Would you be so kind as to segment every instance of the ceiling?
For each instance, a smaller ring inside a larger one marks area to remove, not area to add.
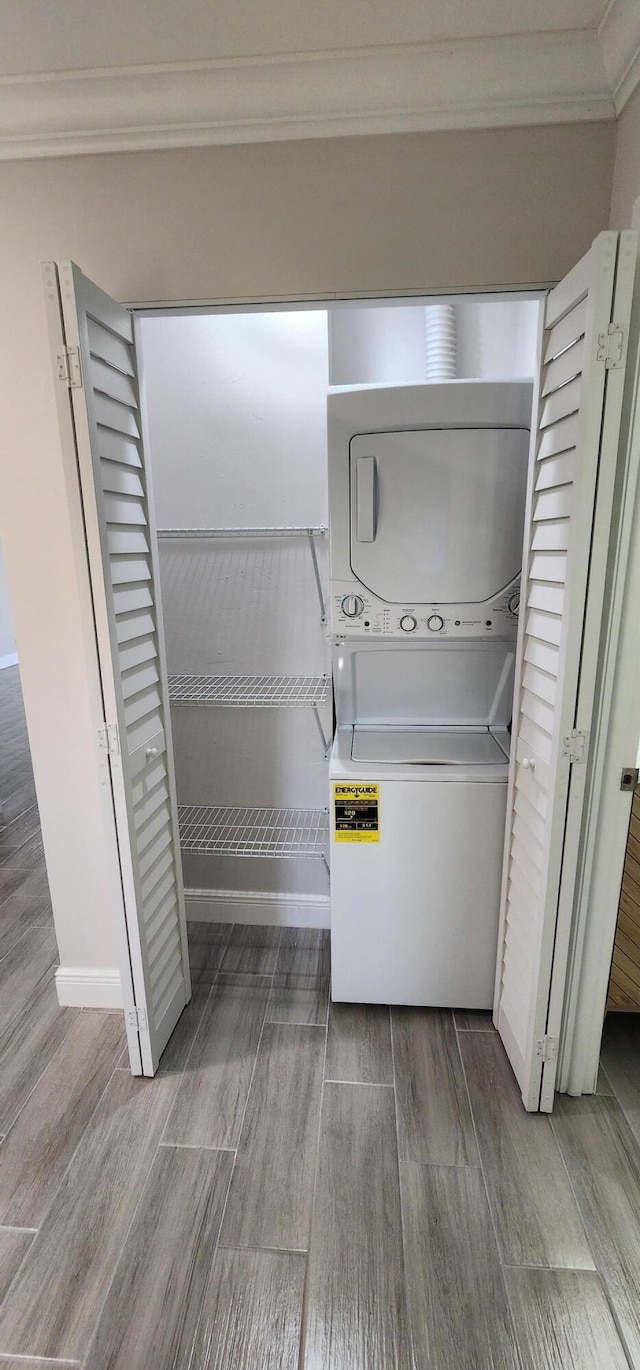
[[[607,0],[487,0],[185,0],[110,0],[105,4],[87,4],[87,0],[2,0],[0,7],[1,50],[0,74],[17,74],[271,55],[387,45],[427,43],[501,35],[596,29],[603,17]]]
[[[78,0],[0,0],[0,158],[356,133],[573,121],[616,117],[640,77],[640,5],[637,0],[483,0],[285,0],[108,0],[107,5]]]

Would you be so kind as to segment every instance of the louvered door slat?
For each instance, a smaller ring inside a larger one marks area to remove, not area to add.
[[[619,236],[606,232],[545,301],[540,343],[540,367],[528,489],[521,602],[526,606],[521,618],[518,641],[512,751],[502,895],[500,946],[496,987],[495,1018],[528,1109],[551,1108],[555,1066],[545,1061],[545,1036],[560,1019],[578,853],[583,783],[575,778],[567,740],[577,726],[578,704],[595,686],[595,669],[586,677],[585,623],[595,623],[598,606],[602,612],[606,559],[600,546],[594,557],[594,528],[601,527],[607,539],[613,494],[620,412],[620,381],[611,379],[599,351],[625,286],[615,283]],[[632,278],[624,306],[630,311]]]
[[[546,300],[545,313],[545,334],[581,304],[588,299],[589,295],[593,296],[593,264],[592,253],[589,252],[575,264],[568,273],[550,293]],[[542,355],[546,354],[546,347],[543,340]]]
[[[541,433],[537,453],[538,461],[562,452],[575,448],[578,434],[578,416],[574,413],[569,416],[555,423],[553,427]]]
[[[573,343],[584,336],[587,319],[587,306],[588,302],[586,298],[576,305],[556,324],[548,330],[544,359],[545,363],[551,362]]]
[[[135,440],[124,435],[110,428],[98,425],[97,435],[99,455],[106,461],[111,461],[139,469],[142,465]]]
[[[143,664],[133,669],[124,671],[122,676],[123,686],[123,699],[127,700],[144,689],[158,683],[160,679],[156,664],[152,662]]]
[[[166,678],[159,600],[159,582],[148,480],[142,438],[144,423],[138,393],[136,354],[131,316],[89,282],[69,263],[60,268],[65,329],[69,344],[79,347],[84,388],[73,392],[74,410],[104,696],[108,720],[118,724],[119,749],[110,756],[134,1001],[138,1012],[137,1035],[143,1073],[154,1074],[162,1051],[190,995],[190,987]]]
[[[144,494],[144,489],[138,472],[123,464],[109,460],[102,463],[103,490],[120,494],[131,495],[140,499]]]
[[[534,665],[538,666],[549,674],[557,678],[559,666],[559,653],[556,647],[541,642],[528,634],[524,646],[524,660]]]
[[[532,558],[531,577],[539,581],[556,581],[564,584],[566,577],[566,556],[554,556],[544,552],[537,552],[537,549],[533,549],[536,553]]]
[[[111,559],[111,577],[112,585],[127,584],[135,581],[139,582],[151,578],[151,574],[148,559],[141,557],[115,555]]]
[[[541,550],[567,550],[569,529],[568,519],[564,517],[535,526],[532,534],[531,547],[532,551]]]
[[[572,484],[574,477],[574,469],[575,449],[572,448],[558,455],[550,457],[540,462],[536,482],[536,489],[540,490],[566,484]]]
[[[569,518],[571,511],[573,486],[563,485],[536,495],[534,504],[533,517],[535,522],[546,522],[553,520]]]
[[[557,682],[553,676],[537,669],[528,663],[523,670],[523,688],[534,693],[541,699],[551,705],[555,704],[557,692]]]
[[[108,551],[113,554],[134,553],[148,553],[150,549],[145,532],[142,528],[119,527],[111,524],[108,531]]]
[[[125,374],[93,355],[92,359],[91,372],[92,383],[96,392],[110,397],[137,411],[137,392],[133,378]]]
[[[94,357],[106,362],[129,376],[134,376],[134,368],[132,364],[130,353],[130,347],[127,341],[92,318],[87,319],[89,345],[91,353]]]
[[[542,403],[539,422],[540,428],[547,428],[564,418],[577,413],[580,407],[581,387],[581,379],[577,377],[567,384],[549,394]]]
[[[563,590],[557,586],[539,583],[531,586],[528,598],[528,607],[539,609],[557,616],[562,614],[564,595]]]
[[[583,370],[584,354],[584,339],[580,339],[567,348],[558,356],[547,364],[545,371],[544,384],[542,392],[545,396],[558,389],[571,379],[581,376]]]
[[[530,637],[551,645],[559,645],[561,634],[561,624],[555,616],[533,609],[526,617],[526,628]]]
[[[117,400],[96,391],[93,395],[93,399],[95,407],[95,422],[120,435],[137,439],[141,436],[135,413],[132,409],[121,404]]]
[[[544,820],[524,793],[520,790],[515,791],[514,807],[516,815],[520,816],[541,848],[543,847],[545,833]]]

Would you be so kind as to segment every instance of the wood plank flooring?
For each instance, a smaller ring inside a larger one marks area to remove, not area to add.
[[[0,837],[0,1286],[0,1370],[74,1366],[87,1370],[460,1370],[640,1370],[640,1030],[633,1021],[607,1023],[598,1095],[584,1100],[558,1099],[553,1118],[526,1114],[489,1014],[329,1004],[329,945],[323,931],[189,924],[194,992],[152,1082],[131,1078],[125,1061],[121,1016],[59,1008],[52,979],[57,956],[16,670],[0,672],[0,787],[8,826]]]
[[[109,1366],[116,1370],[130,1370],[136,1366],[164,1366],[175,1361],[186,1364],[198,1331],[200,1312],[214,1255],[233,1162],[230,1152],[192,1148],[160,1148],[148,1177],[137,1213],[127,1239],[86,1361],[87,1369]]]
[[[457,1370],[461,1367],[480,1366],[493,1370],[519,1370],[518,1348],[514,1338],[505,1286],[481,1171],[474,1167],[401,1163],[400,1167],[404,1223],[407,1298],[415,1366],[437,1366],[439,1370]]]
[[[403,1266],[401,1210],[393,1090],[372,1085],[326,1083],[324,1091],[315,1210],[309,1255],[307,1333],[304,1363],[308,1370],[337,1370],[355,1364],[371,1370],[409,1370],[410,1362]]]

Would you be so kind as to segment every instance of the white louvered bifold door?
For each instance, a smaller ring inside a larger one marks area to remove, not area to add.
[[[636,234],[601,233],[588,253],[544,300],[527,503],[502,901],[494,1018],[529,1110],[551,1109],[577,870],[604,595],[636,251]]]
[[[125,954],[129,959],[134,1003],[126,1012],[132,1070],[154,1075],[163,1050],[191,993],[188,958],[157,560],[149,471],[145,466],[144,437],[133,316],[86,279],[73,263],[58,265],[59,286],[87,546],[105,717],[105,745],[108,749],[126,923]]]

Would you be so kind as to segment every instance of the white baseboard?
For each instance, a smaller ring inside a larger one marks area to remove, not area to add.
[[[120,971],[88,967],[79,967],[59,966],[55,976],[58,1001],[61,1006],[65,1006],[111,1010],[123,1008],[123,1002]]]
[[[18,657],[16,653],[11,653],[0,657],[0,670],[2,670],[14,666],[18,664]]]
[[[207,922],[224,922],[295,927],[330,928],[330,903],[329,896],[288,893],[275,893],[258,891],[206,890],[186,889],[185,896],[187,920]]]

